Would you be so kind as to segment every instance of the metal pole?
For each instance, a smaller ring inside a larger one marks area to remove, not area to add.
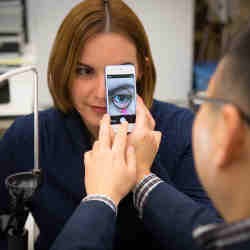
[[[35,172],[39,171],[39,133],[38,114],[38,72],[36,68],[37,67],[31,66],[23,66],[25,67],[21,67],[14,70],[11,70],[5,73],[0,75],[0,82],[8,79],[12,77],[26,72],[31,71],[34,73],[34,85],[35,83],[34,90],[34,102],[33,106],[34,116],[34,170]]]

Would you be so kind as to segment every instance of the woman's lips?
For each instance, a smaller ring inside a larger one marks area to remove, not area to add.
[[[92,106],[91,107],[95,112],[100,113],[106,113],[106,107]]]

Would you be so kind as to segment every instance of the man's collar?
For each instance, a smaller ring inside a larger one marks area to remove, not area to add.
[[[212,224],[204,226],[199,227],[193,231],[193,237],[197,242],[199,246],[203,249],[223,249],[232,245],[236,244],[240,244],[250,240],[250,218],[246,219],[229,224],[228,223],[216,224]]]

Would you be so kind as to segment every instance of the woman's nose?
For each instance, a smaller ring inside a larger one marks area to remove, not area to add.
[[[106,95],[105,79],[103,74],[99,76],[97,80],[96,94],[96,98],[97,97],[101,99],[105,99]]]

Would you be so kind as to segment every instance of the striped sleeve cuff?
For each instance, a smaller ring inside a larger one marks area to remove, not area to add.
[[[143,214],[143,210],[146,199],[152,190],[161,183],[163,182],[160,178],[155,175],[155,174],[152,173],[146,176],[145,176],[141,182],[137,184],[133,191],[133,199],[134,205],[137,209],[139,213],[139,217],[142,219]]]
[[[93,201],[91,200],[99,201],[103,202],[112,209],[115,213],[117,216],[117,208],[115,204],[112,199],[107,196],[103,195],[87,195],[86,197],[82,199],[82,203],[83,202]]]

